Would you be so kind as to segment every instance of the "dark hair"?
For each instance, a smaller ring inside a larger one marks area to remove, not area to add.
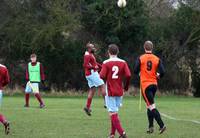
[[[29,56],[31,57],[29,58],[36,57],[38,56],[34,53]]]
[[[108,50],[111,55],[117,55],[119,53],[119,49],[117,45],[115,44],[110,44]]]
[[[144,49],[148,51],[152,51],[153,49],[153,43],[150,41],[146,41],[144,44]]]

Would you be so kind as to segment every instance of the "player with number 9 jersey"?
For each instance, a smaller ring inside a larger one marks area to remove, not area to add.
[[[142,91],[142,94],[147,106],[147,115],[149,123],[149,127],[147,131],[149,134],[154,132],[154,119],[155,119],[160,127],[161,128],[159,130],[161,135],[166,129],[166,126],[165,126],[163,121],[162,120],[159,112],[156,107],[155,101],[154,100],[157,89],[157,83],[158,79],[162,78],[165,72],[164,67],[161,60],[155,55],[151,52],[153,52],[153,43],[150,41],[146,41],[144,44],[144,46],[145,54],[141,55],[136,61],[136,63],[134,69],[134,73],[136,74],[140,74],[140,83]]]
[[[157,71],[158,67],[160,64],[160,59],[156,56],[152,54],[148,53],[141,55],[139,59],[140,65],[140,75],[141,83],[143,91],[145,91],[148,86],[151,85],[157,85]]]

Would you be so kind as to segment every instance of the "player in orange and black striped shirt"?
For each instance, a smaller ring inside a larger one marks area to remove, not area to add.
[[[155,94],[157,90],[157,80],[162,77],[163,77],[165,71],[161,60],[156,56],[152,53],[153,49],[153,43],[150,41],[146,41],[144,45],[145,54],[142,55],[137,59],[136,64],[134,69],[134,73],[136,74],[140,74],[140,83],[143,97],[147,105],[147,113],[149,124],[149,128],[147,132],[148,133],[153,133],[154,129],[152,128],[154,127],[153,124],[154,119],[155,119],[160,127],[160,134],[164,132],[166,129],[166,128],[162,120],[159,112],[156,108],[154,100]]]

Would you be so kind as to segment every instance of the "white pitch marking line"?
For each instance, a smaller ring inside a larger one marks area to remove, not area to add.
[[[162,116],[168,119],[178,121],[191,122],[197,124],[199,124],[200,126],[200,121],[194,120],[184,119],[180,119],[167,115],[168,114],[161,113]]]

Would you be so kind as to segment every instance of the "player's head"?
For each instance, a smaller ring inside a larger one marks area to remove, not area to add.
[[[96,50],[95,45],[89,42],[86,44],[87,51],[91,53],[94,53]]]
[[[37,55],[34,53],[30,55],[31,62],[36,62],[37,60]]]
[[[119,49],[117,45],[115,44],[110,44],[108,50],[109,56],[117,56],[119,52]]]
[[[144,47],[145,53],[152,53],[153,49],[153,43],[151,41],[147,41],[144,43]]]

